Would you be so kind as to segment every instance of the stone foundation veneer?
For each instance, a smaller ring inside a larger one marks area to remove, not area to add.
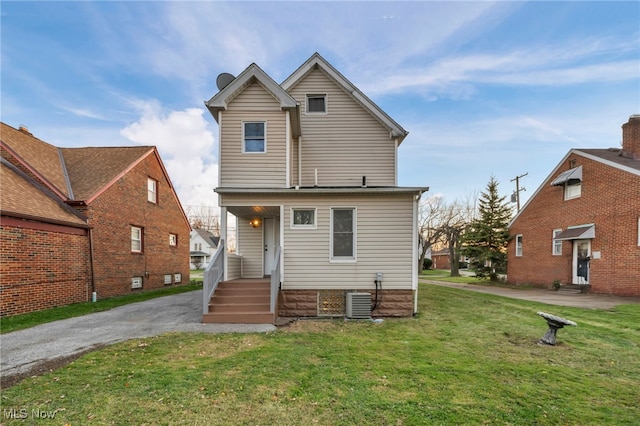
[[[278,312],[278,316],[283,317],[318,317],[318,290],[282,290],[279,295]],[[413,315],[413,290],[384,290],[378,293],[381,302],[372,314],[372,317],[405,317]],[[370,292],[373,305],[376,291],[366,290],[357,290],[357,292]],[[333,316],[340,316],[339,313]]]

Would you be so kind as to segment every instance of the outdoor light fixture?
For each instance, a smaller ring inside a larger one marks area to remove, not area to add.
[[[260,220],[258,219],[254,219],[250,221],[250,225],[254,228],[256,228],[260,226]]]

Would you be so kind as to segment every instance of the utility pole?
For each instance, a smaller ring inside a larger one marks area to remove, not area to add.
[[[517,176],[513,179],[511,179],[511,182],[515,181],[516,183],[516,190],[512,196],[512,197],[511,201],[517,203],[517,212],[519,212],[520,208],[520,192],[522,191],[526,191],[525,187],[520,188],[519,183],[520,178],[524,177],[524,176],[528,175],[528,172],[522,175],[518,176]]]

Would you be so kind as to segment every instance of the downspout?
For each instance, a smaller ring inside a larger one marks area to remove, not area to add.
[[[91,228],[88,229],[88,230],[90,259],[89,257],[90,271],[90,275],[92,295],[92,301],[94,304],[97,300],[97,294],[95,285],[94,268],[94,248],[92,235]]]
[[[298,139],[298,186],[302,186],[301,178],[302,172],[301,173],[302,159],[302,153],[301,155],[302,147],[302,136],[299,136]]]

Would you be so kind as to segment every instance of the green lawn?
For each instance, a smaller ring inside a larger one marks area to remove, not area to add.
[[[561,307],[424,284],[420,286],[420,313],[416,318],[388,319],[380,323],[361,321],[301,321],[270,334],[172,334],[125,342],[85,355],[62,369],[24,381],[2,392],[2,408],[5,424],[41,424],[43,420],[32,418],[33,410],[55,413],[55,424],[317,425],[422,425],[426,424],[597,425],[637,425],[640,414],[640,305],[623,305],[612,311]],[[559,330],[557,347],[536,344],[546,330],[546,322],[535,313],[541,310],[577,321],[578,326]],[[6,419],[10,409],[29,413],[27,421]]]

